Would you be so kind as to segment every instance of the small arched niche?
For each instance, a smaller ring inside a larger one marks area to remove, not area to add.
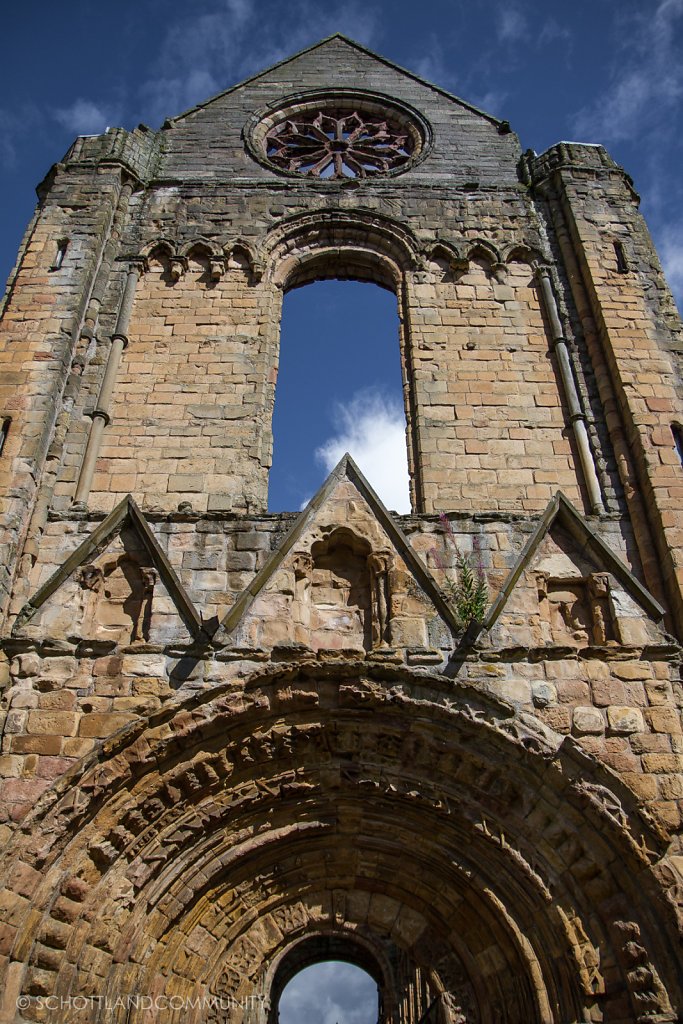
[[[317,649],[325,649],[358,647],[368,650],[372,648],[372,611],[370,570],[368,564],[371,548],[370,543],[343,527],[335,530],[325,539],[314,543],[311,550],[312,562],[311,587],[311,630],[313,646]]]

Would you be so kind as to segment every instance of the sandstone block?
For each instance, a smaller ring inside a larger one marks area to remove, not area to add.
[[[36,735],[49,735],[72,736],[76,734],[78,722],[78,716],[75,712],[35,710],[29,713],[27,732]]]
[[[167,665],[166,657],[162,654],[129,654],[123,656],[122,663],[122,674],[132,676],[154,676],[165,677]]]
[[[643,732],[644,726],[642,713],[637,709],[626,706],[610,706],[607,710],[608,721],[610,730],[614,733],[619,734],[626,734]]]
[[[136,716],[124,713],[111,713],[109,714],[93,714],[85,716],[81,719],[78,733],[80,738],[105,738],[111,735],[130,722],[134,720]]]
[[[679,711],[670,707],[664,707],[658,706],[646,710],[645,715],[652,731],[673,734],[680,734],[682,730],[681,727],[681,715]]]
[[[602,734],[605,730],[605,721],[603,715],[600,710],[591,706],[578,706],[573,709],[572,719],[574,732],[579,735],[588,734]]]

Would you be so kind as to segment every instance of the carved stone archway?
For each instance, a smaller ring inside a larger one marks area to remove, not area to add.
[[[483,1024],[567,1024],[590,1012],[616,1022],[626,989],[634,1018],[654,1009],[665,1021],[677,973],[670,935],[655,924],[669,914],[656,878],[661,839],[614,776],[573,745],[474,689],[417,671],[334,661],[256,673],[239,692],[227,685],[128,727],[49,791],[5,852],[2,873],[10,890],[24,894],[14,919],[10,997],[105,992],[167,1000],[163,1013],[133,1008],[96,1019],[120,1023],[196,1024],[202,1018],[201,999],[217,995],[216,979],[240,1008],[263,991],[262,978],[281,952],[314,934],[354,933],[374,945],[392,943],[426,974],[442,1014]],[[248,1021],[242,1008],[229,1024]],[[54,1016],[55,1024],[69,1020],[67,1010]],[[201,1001],[188,1015],[189,999]]]

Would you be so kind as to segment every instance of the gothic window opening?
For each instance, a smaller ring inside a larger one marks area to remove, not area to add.
[[[378,1018],[379,996],[377,984],[367,972],[357,966],[341,961],[323,961],[303,969],[286,985],[279,1002],[279,1024],[299,1024],[303,1021],[365,1021],[374,1023]]]
[[[368,282],[334,280],[317,281],[291,290],[284,297],[280,345],[280,355],[273,416],[273,457],[269,480],[269,511],[297,511],[305,505],[347,449],[390,510],[409,512],[406,436],[396,295]]]
[[[57,244],[57,249],[54,261],[50,269],[53,271],[59,270],[62,266],[68,247],[68,239],[62,239]]]
[[[671,424],[671,428],[677,453],[683,466],[683,426],[680,424],[675,422]]]
[[[2,454],[7,438],[11,422],[11,418],[7,417],[0,420],[0,455]]]

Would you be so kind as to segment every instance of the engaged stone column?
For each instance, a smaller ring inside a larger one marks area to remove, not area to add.
[[[122,354],[128,343],[128,330],[137,283],[144,269],[142,261],[130,265],[114,331],[106,367],[96,406],[92,413],[92,423],[74,499],[74,505],[85,505],[92,485],[96,462],[98,457],[104,428],[110,421],[110,405]]]
[[[576,441],[585,481],[589,494],[591,511],[596,514],[605,513],[600,486],[591,449],[584,413],[581,406],[571,365],[566,341],[560,320],[556,301],[551,282],[549,268],[541,265],[536,268],[546,311],[551,328],[553,347],[557,357],[565,396]]]

